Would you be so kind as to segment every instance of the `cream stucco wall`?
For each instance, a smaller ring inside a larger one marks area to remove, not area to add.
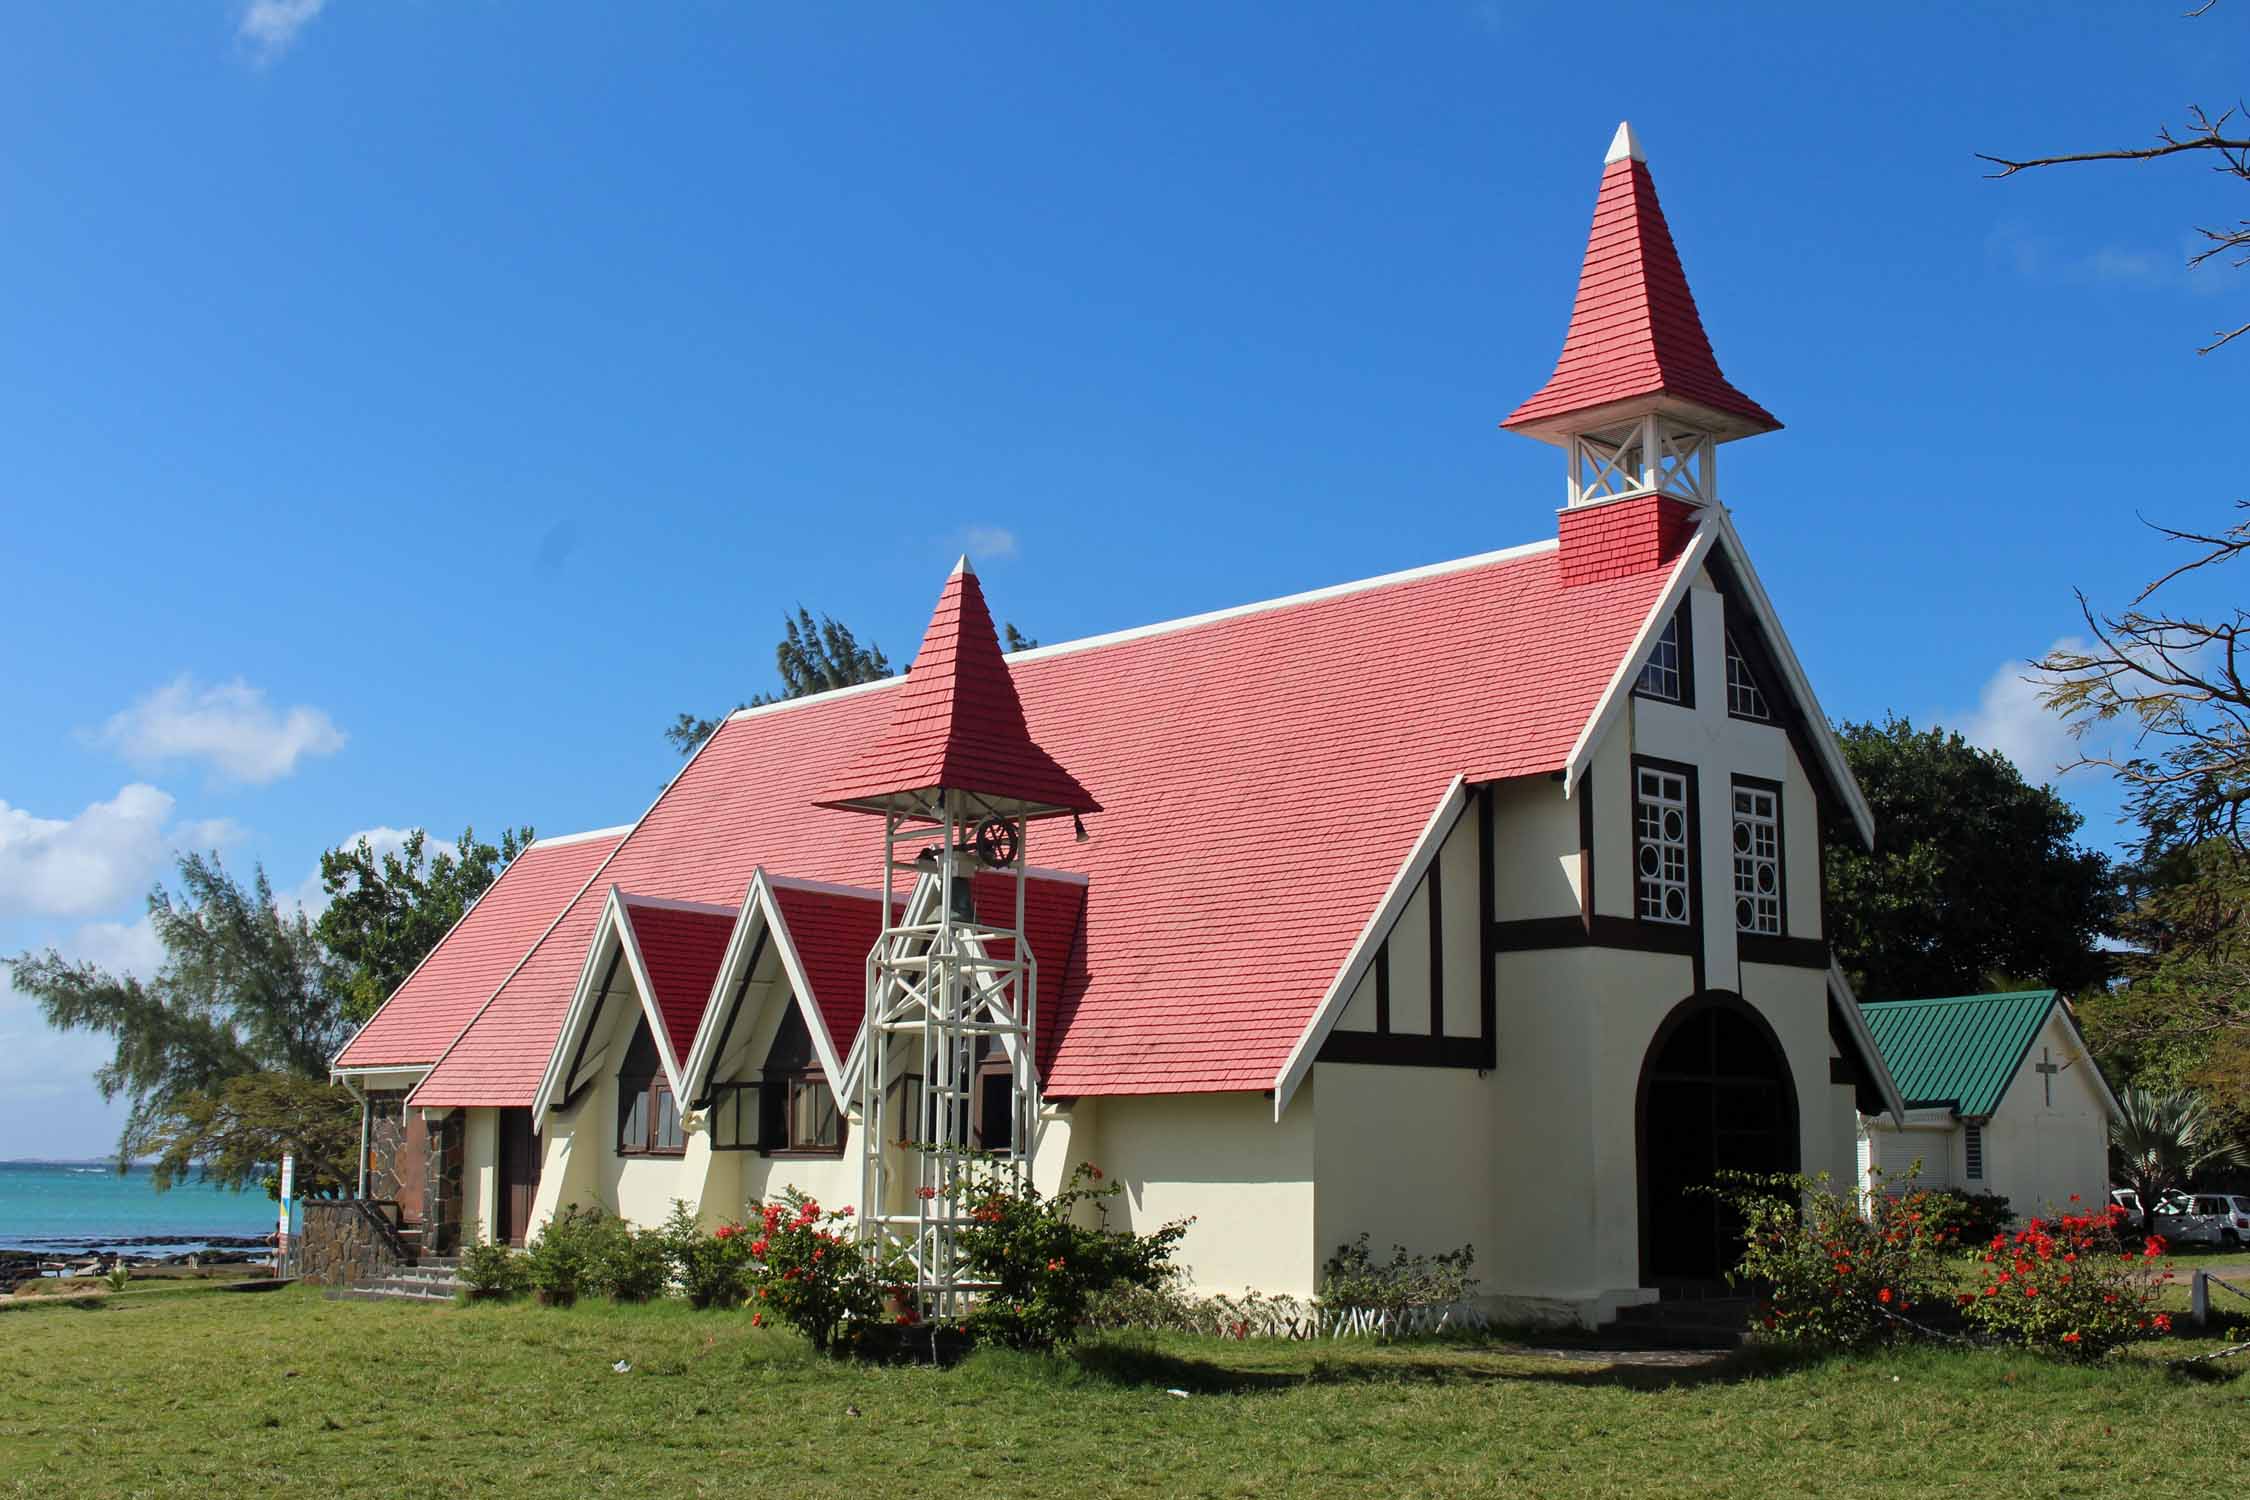
[[[1987,1189],[2006,1195],[2018,1215],[2031,1216],[2067,1207],[2072,1194],[2078,1194],[2081,1204],[2103,1205],[2107,1195],[2107,1112],[2094,1067],[2060,1012],[2051,1013],[2001,1097],[1984,1132]],[[2036,1070],[2044,1055],[2060,1071],[2053,1077],[2051,1105],[2044,1075]]]
[[[1238,1292],[1247,1287],[1308,1297],[1314,1291],[1318,1268],[1314,1215],[1316,1090],[1309,1083],[1277,1123],[1268,1098],[1249,1093],[1106,1097],[1100,1101],[1097,1162],[1124,1188],[1113,1221],[1142,1232],[1175,1219],[1195,1218],[1178,1257],[1195,1287],[1208,1292]]]
[[[498,1110],[490,1108],[469,1108],[464,1111],[463,1158],[463,1214],[480,1240],[490,1241],[497,1214],[498,1154]]]

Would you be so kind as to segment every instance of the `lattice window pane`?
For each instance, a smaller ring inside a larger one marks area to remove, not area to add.
[[[1684,925],[1690,921],[1687,783],[1682,774],[1642,767],[1636,772],[1637,908],[1641,919]]]
[[[1770,722],[1771,714],[1765,697],[1747,660],[1738,649],[1730,630],[1726,639],[1726,671],[1729,712],[1734,716]]]
[[[1747,933],[1779,935],[1782,931],[1780,850],[1777,795],[1771,791],[1737,785],[1733,793],[1733,871],[1737,930]]]
[[[1675,703],[1681,701],[1684,664],[1680,644],[1680,621],[1677,612],[1665,625],[1656,641],[1636,683],[1636,692]]]

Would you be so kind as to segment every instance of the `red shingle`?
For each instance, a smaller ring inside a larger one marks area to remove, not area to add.
[[[650,904],[631,893],[620,893],[676,1060],[685,1062],[738,917],[736,910],[706,911]]]
[[[883,733],[847,766],[817,799],[822,807],[881,806],[890,796],[941,789],[974,792],[1083,814],[1100,810],[1085,788],[1033,741],[978,581],[965,558],[946,582],[905,686],[894,695],[890,719]]]
[[[334,1060],[337,1068],[426,1065],[439,1058],[547,927],[568,905],[623,838],[623,829],[561,841],[540,841],[521,853]]]
[[[1029,861],[1090,876],[1061,975],[1036,922],[1047,1089],[1059,1095],[1267,1089],[1454,775],[1480,782],[1560,770],[1667,578],[1655,569],[1564,588],[1553,545],[1273,606],[1019,657],[1008,663],[1031,735],[1102,796],[1085,844],[1044,823],[1029,832]],[[713,736],[618,849],[600,879],[641,893],[733,904],[757,867],[850,886],[881,868],[880,832],[865,815],[812,807],[863,745],[882,737],[922,670],[905,679],[736,715]],[[535,1093],[578,974],[602,897],[581,897],[415,1093],[419,1105],[525,1104]],[[822,992],[823,1015],[855,1032],[858,1018]]]
[[[1762,431],[1780,428],[1778,420],[1728,382],[1715,359],[1645,163],[1623,156],[1605,167],[1569,329],[1558,363],[1545,386],[1504,419],[1503,427],[1522,427],[1618,401],[1662,393],[1740,418]]]

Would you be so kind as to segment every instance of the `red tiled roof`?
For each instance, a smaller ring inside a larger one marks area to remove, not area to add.
[[[1546,385],[1501,423],[1510,429],[1538,425],[1570,413],[1661,393],[1730,415],[1763,432],[1782,424],[1726,380],[1712,351],[1645,163],[1622,150],[1633,144],[1622,126],[1619,145],[1604,170],[1569,328],[1559,360]]]
[[[1031,734],[1100,793],[1107,810],[1088,820],[1090,842],[1035,824],[1029,860],[1089,876],[1077,939],[1059,965],[1038,936],[1048,1091],[1062,1096],[1272,1088],[1289,1053],[1454,776],[1478,782],[1561,770],[1668,578],[1660,568],[1563,587],[1553,543],[1303,598],[1016,656],[1009,664]],[[865,816],[809,806],[860,746],[884,734],[913,677],[736,714],[704,746],[614,854],[601,879],[643,893],[732,904],[757,866],[850,885],[880,865],[880,833]],[[537,1089],[571,996],[603,897],[583,895],[419,1087],[416,1104],[526,1105]]]
[[[905,684],[890,699],[890,718],[882,733],[845,767],[816,799],[822,807],[882,807],[890,797],[941,788],[1015,800],[1051,809],[1091,813],[1100,807],[1077,780],[1034,742],[977,579],[964,557],[947,581]]]
[[[808,888],[781,878],[770,883],[774,900],[812,991],[813,1007],[826,1026],[834,1052],[839,1059],[849,1053],[865,1012],[866,961],[882,928],[874,890],[850,894],[830,888]]]
[[[699,910],[651,903],[629,892],[620,893],[675,1059],[685,1062],[738,918],[737,910]]]
[[[582,889],[594,871],[623,838],[624,829],[536,842],[518,856],[335,1059],[336,1068],[427,1065],[439,1057],[548,926]]]

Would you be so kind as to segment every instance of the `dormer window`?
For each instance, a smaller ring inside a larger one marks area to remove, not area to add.
[[[838,1101],[814,1052],[800,1006],[789,1003],[762,1069],[759,1093],[761,1150],[770,1155],[841,1156],[844,1143],[844,1124]]]
[[[1683,604],[1662,629],[1635,684],[1635,692],[1642,696],[1692,707],[1687,607]]]
[[[1731,629],[1727,632],[1725,657],[1728,699],[1728,710],[1731,716],[1761,722],[1771,722],[1772,714],[1749,661],[1740,650]]]
[[[644,1016],[638,1024],[618,1074],[619,1150],[620,1155],[675,1155],[685,1153],[685,1138],[677,1102],[663,1073],[653,1037]]]

